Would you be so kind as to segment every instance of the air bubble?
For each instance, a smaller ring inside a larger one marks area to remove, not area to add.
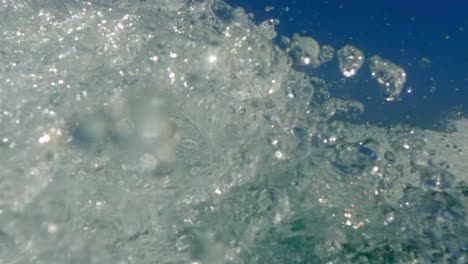
[[[297,34],[294,34],[290,46],[290,52],[293,59],[295,63],[302,65],[309,65],[315,68],[320,65],[320,47],[317,41],[310,37],[302,37]]]
[[[333,59],[335,51],[335,50],[332,46],[328,45],[324,45],[321,49],[320,56],[320,61],[322,64],[325,63],[329,62]]]
[[[277,26],[278,25],[280,21],[277,19],[270,19],[262,22],[258,27],[258,29],[262,35],[263,35],[268,39],[272,40],[273,39],[277,36],[277,32],[275,30],[275,26]]]
[[[348,78],[355,76],[363,65],[365,58],[363,52],[357,48],[351,45],[347,45],[337,51],[337,56],[339,63],[339,67],[343,75]]]
[[[383,59],[378,56],[374,56],[370,58],[370,69],[372,77],[376,80],[382,89],[384,94],[385,99],[388,101],[393,101],[398,97],[402,90],[406,81],[406,74],[404,70],[400,67],[387,60]]]

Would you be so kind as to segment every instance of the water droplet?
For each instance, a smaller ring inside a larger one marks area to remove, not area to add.
[[[363,52],[357,48],[351,45],[347,45],[337,51],[337,56],[339,63],[339,67],[343,75],[348,78],[355,76],[362,66],[364,62],[365,58]]]

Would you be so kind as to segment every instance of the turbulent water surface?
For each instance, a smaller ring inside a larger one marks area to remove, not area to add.
[[[296,35],[277,46],[271,40],[276,37],[273,20],[256,25],[244,11],[217,0],[57,1],[2,0],[0,7],[0,263],[379,263],[464,263],[468,261],[467,182],[468,120],[457,120],[448,134],[402,126],[382,127],[353,124],[353,117],[365,110],[359,102],[335,98],[327,91],[327,81],[301,71],[304,67],[315,68],[324,63],[336,63],[346,79],[364,71],[382,86],[382,100],[397,100],[406,80],[404,69],[379,56],[366,56],[357,48],[345,43],[336,50],[337,61],[332,61],[336,48],[321,44],[309,37]],[[362,65],[367,58],[371,66]]]

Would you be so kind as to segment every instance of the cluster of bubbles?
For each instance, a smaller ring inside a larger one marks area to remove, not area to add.
[[[335,50],[331,45],[324,45],[320,47],[319,43],[314,39],[310,37],[299,36],[298,34],[294,34],[293,39],[283,38],[283,41],[287,44],[287,48],[292,58],[294,63],[301,65],[310,66],[317,69],[321,64],[333,61]],[[369,67],[372,78],[375,79],[383,91],[383,96],[388,102],[397,99],[404,87],[406,80],[406,74],[403,68],[393,63],[378,56],[371,56]],[[365,57],[363,52],[359,49],[352,45],[347,45],[337,50],[336,54],[338,62],[339,68],[344,77],[351,78],[356,75],[365,63]],[[271,38],[275,38],[276,34],[270,34]],[[265,22],[259,24],[263,28]]]
[[[333,60],[334,47],[319,44],[312,38],[294,35],[284,50],[273,43],[275,19],[257,26],[241,8],[233,8],[219,0],[191,1],[180,0],[106,1],[69,2],[51,0],[46,2],[22,1],[1,1],[0,94],[0,263],[306,263],[418,263],[443,262],[464,263],[468,258],[465,241],[467,204],[466,153],[466,121],[457,122],[458,133],[445,134],[399,126],[385,128],[352,124],[340,116],[359,115],[364,109],[360,102],[330,97],[327,91],[327,81],[295,69],[295,64],[317,66]],[[372,56],[371,72],[390,100],[397,97],[404,82],[404,70],[388,61]],[[336,51],[341,70],[346,77],[354,76],[364,64],[364,55],[351,45]]]

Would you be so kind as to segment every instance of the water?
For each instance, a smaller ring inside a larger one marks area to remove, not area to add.
[[[300,0],[290,1],[281,1],[261,0],[257,1],[231,0],[231,4],[241,6],[255,15],[254,19],[259,22],[267,19],[276,18],[282,22],[276,27],[280,35],[291,36],[298,33],[315,38],[321,44],[330,44],[337,48],[350,44],[360,48],[368,58],[374,55],[390,60],[405,69],[407,76],[405,91],[400,102],[382,103],[377,84],[371,81],[367,71],[362,71],[352,80],[342,80],[335,63],[315,70],[315,74],[322,74],[330,79],[329,87],[335,96],[357,99],[368,107],[379,111],[368,111],[360,117],[360,121],[386,125],[406,123],[425,128],[444,130],[447,118],[460,114],[466,116],[468,97],[466,69],[467,63],[466,49],[468,21],[465,15],[468,9],[462,2],[454,2],[408,3],[403,1],[379,2],[366,0],[357,2],[337,0],[317,1],[313,2]]]
[[[466,170],[468,125],[467,119],[450,120],[447,134],[401,124],[386,126],[356,122],[363,114],[376,111],[363,102],[333,95],[334,75],[313,72],[324,67],[334,67],[341,74],[338,61],[331,59],[333,52],[348,44],[324,46],[321,41],[301,32],[290,38],[282,38],[275,30],[278,21],[258,22],[240,8],[234,9],[222,1],[111,1],[67,2],[50,0],[39,3],[26,1],[5,1],[1,3],[0,94],[0,263],[383,263],[465,263],[468,257],[466,240],[467,182]],[[400,88],[404,67],[383,54],[373,68],[377,77],[372,82],[382,92],[379,103],[395,103],[403,97]],[[364,62],[356,76],[371,70]],[[351,59],[351,69],[358,70]]]

